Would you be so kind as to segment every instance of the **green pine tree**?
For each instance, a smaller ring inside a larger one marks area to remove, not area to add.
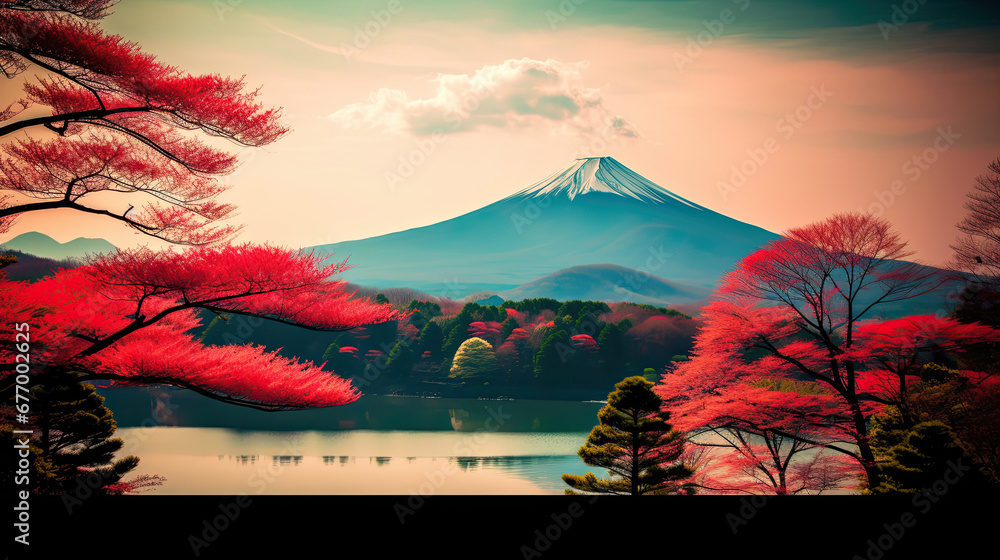
[[[501,328],[499,335],[499,341],[501,345],[509,337],[513,330],[519,327],[517,320],[513,317],[509,317],[507,320],[502,323]]]
[[[591,472],[581,475],[562,474],[562,479],[575,490],[591,493],[639,495],[653,493],[671,493],[679,491],[691,492],[682,482],[693,474],[692,470],[681,461],[685,440],[683,433],[674,429],[668,422],[669,413],[659,410],[662,400],[651,388],[655,385],[639,375],[627,378],[615,385],[616,389],[608,395],[608,403],[598,411],[599,424],[594,427],[578,453],[587,465],[605,468],[609,473],[609,479],[599,479]],[[567,489],[567,493],[577,493]]]
[[[409,378],[414,365],[416,364],[419,358],[412,346],[407,340],[400,340],[392,349],[389,354],[388,361],[388,370],[391,375],[398,380],[405,380]]]
[[[439,359],[441,356],[441,351],[444,340],[444,336],[440,325],[434,321],[430,321],[424,327],[420,333],[417,345],[418,350],[420,354],[429,350],[432,359]]]
[[[607,323],[602,329],[599,334],[596,341],[599,347],[598,355],[604,371],[608,373],[619,372],[626,366],[627,360],[627,347],[624,335],[625,331],[621,324]]]
[[[906,428],[898,412],[891,410],[872,419],[871,442],[878,462],[881,484],[868,490],[874,494],[912,493],[929,487],[955,464],[972,464],[949,426],[938,419],[919,423],[911,428]],[[966,482],[967,486],[980,482],[978,472],[968,477],[976,482]]]
[[[553,385],[562,379],[561,375],[564,371],[569,355],[575,352],[571,345],[570,336],[565,330],[559,329],[545,337],[534,357],[533,368],[535,378],[542,383]]]
[[[81,383],[50,373],[44,382],[32,388],[33,411],[40,430],[33,443],[37,450],[36,471],[39,475],[36,491],[41,494],[60,494],[74,490],[77,486],[77,479],[87,479],[89,486],[95,474],[100,478],[100,487],[92,489],[99,493],[118,484],[125,475],[136,468],[140,459],[131,455],[117,459],[113,456],[123,447],[123,441],[113,436],[117,426],[110,409],[104,406],[104,397],[98,395],[93,384]]]

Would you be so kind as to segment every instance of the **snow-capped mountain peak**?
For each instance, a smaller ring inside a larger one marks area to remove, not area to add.
[[[594,193],[609,193],[651,204],[663,204],[672,200],[698,210],[704,210],[704,208],[672,193],[629,169],[611,157],[578,158],[562,169],[540,181],[514,194],[506,199],[543,198],[554,195],[567,196],[571,201],[578,196]]]

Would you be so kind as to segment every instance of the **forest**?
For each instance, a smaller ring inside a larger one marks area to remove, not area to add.
[[[352,380],[365,394],[437,396],[503,397],[539,398],[560,400],[603,399],[612,385],[632,373],[656,380],[668,363],[685,359],[697,326],[694,318],[672,309],[644,304],[585,301],[561,301],[545,298],[505,301],[500,306],[413,299],[403,302],[412,290],[390,289],[373,295],[372,302],[393,304],[405,318],[336,333],[304,331],[260,318],[214,316],[202,334],[203,344],[260,344],[279,353],[322,364],[323,369]]]

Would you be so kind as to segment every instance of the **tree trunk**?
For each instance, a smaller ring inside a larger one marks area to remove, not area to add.
[[[639,480],[639,454],[638,450],[639,444],[639,432],[638,428],[639,416],[636,410],[632,412],[633,422],[632,445],[632,458],[631,481],[631,495],[635,496],[639,495],[638,478]]]
[[[880,483],[880,476],[875,463],[875,458],[870,446],[868,434],[867,423],[863,415],[859,404],[855,398],[850,403],[851,409],[856,431],[858,435],[858,440],[859,454],[862,460],[862,466],[865,471],[869,489],[877,487]]]

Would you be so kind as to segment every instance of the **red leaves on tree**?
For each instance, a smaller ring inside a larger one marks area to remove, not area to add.
[[[701,353],[669,370],[656,390],[664,399],[675,425],[688,433],[691,442],[707,448],[700,461],[698,485],[713,493],[766,493],[789,494],[803,492],[816,493],[836,488],[858,471],[856,459],[828,451],[824,452],[823,446],[837,447],[845,438],[849,440],[843,409],[830,394],[821,390],[814,382],[808,385],[802,382],[784,385],[769,376],[774,373],[764,361],[759,364],[742,364],[733,355]],[[809,390],[809,394],[797,392],[793,389]]]
[[[138,331],[88,360],[89,368],[96,376],[111,378],[123,385],[165,383],[194,390],[220,400],[237,404],[252,404],[271,410],[334,406],[351,403],[361,394],[349,381],[331,374],[310,363],[303,364],[257,346],[203,346],[191,337],[168,327],[154,326]]]
[[[146,489],[161,485],[166,479],[158,475],[139,475],[133,479],[126,481],[120,481],[103,487],[103,490],[110,495],[115,495],[130,494],[142,491]]]
[[[198,129],[212,135],[225,137],[245,145],[263,145],[275,140],[288,130],[276,124],[279,110],[261,108],[256,91],[246,92],[244,80],[214,75],[191,76],[160,62],[134,44],[114,35],[108,35],[91,23],[48,13],[35,13],[0,10],[0,50],[5,54],[0,62],[6,74],[13,77],[32,63],[52,73],[52,77],[26,87],[27,98],[32,102],[52,106],[54,116],[66,118],[49,119],[50,123],[92,123],[104,126],[120,115],[156,120],[184,129]],[[89,110],[94,114],[78,115]]]
[[[920,380],[918,374],[922,366],[933,362],[936,356],[943,354],[959,354],[972,344],[1000,341],[1000,332],[978,323],[964,324],[952,318],[940,318],[933,315],[907,316],[899,319],[866,323],[858,327],[852,357],[856,361],[867,364],[867,370],[859,374],[858,389],[891,404],[901,404],[905,398],[908,386]],[[975,382],[983,382],[984,372],[964,371],[964,375]]]
[[[519,327],[512,330],[512,331],[503,344],[497,349],[497,353],[514,351],[526,342],[530,337],[528,331]]]
[[[5,146],[6,156],[0,164],[0,188],[41,202],[25,202],[19,197],[0,197],[0,233],[10,227],[13,217],[31,211],[65,208],[101,215],[122,221],[144,234],[179,244],[206,245],[229,239],[240,229],[232,226],[217,227],[213,224],[230,216],[234,207],[214,201],[225,188],[217,178],[235,170],[236,158],[180,131],[196,131],[247,146],[263,146],[276,140],[288,131],[278,121],[281,110],[263,108],[257,91],[246,91],[244,80],[212,75],[191,76],[160,62],[133,43],[102,31],[93,23],[79,18],[97,19],[103,15],[108,2],[22,0],[0,4],[0,69],[11,79],[33,66],[48,74],[23,84],[25,96],[0,112],[2,120],[9,121],[32,104],[51,107],[51,115],[24,119],[0,126],[0,137],[44,126],[60,136],[50,141],[22,140]],[[88,205],[94,192],[116,192],[127,196],[114,211]]]
[[[470,338],[480,338],[487,341],[492,345],[496,344],[498,340],[501,327],[501,323],[494,321],[483,322],[481,321],[471,322],[468,328]]]
[[[150,236],[185,244],[202,245],[228,238],[239,230],[235,227],[209,227],[214,223],[230,216],[235,209],[233,205],[216,203],[213,198],[228,188],[217,181],[193,174],[179,164],[166,160],[149,148],[133,140],[116,141],[101,135],[91,134],[84,138],[42,142],[29,139],[5,145],[3,149],[7,156],[0,160],[0,188],[46,202],[31,204],[27,208],[72,208],[117,219]],[[80,199],[100,192],[135,193],[160,202],[145,204],[134,212],[113,212],[85,207]],[[187,161],[213,172],[228,172],[236,160],[223,153],[187,143],[179,143],[174,148],[175,153],[193,153]]]
[[[925,315],[884,322],[867,319],[883,303],[908,299],[935,289],[943,279],[921,265],[898,260],[911,254],[886,221],[864,214],[841,214],[819,223],[789,231],[785,237],[746,257],[726,276],[714,302],[705,307],[692,361],[678,364],[664,379],[658,391],[668,401],[679,429],[711,431],[717,436],[749,433],[758,439],[723,443],[749,460],[773,466],[783,464],[785,475],[792,455],[810,447],[821,447],[853,459],[865,472],[870,484],[877,481],[874,456],[868,443],[867,419],[884,405],[899,402],[913,369],[933,343],[938,352],[957,351],[960,345],[995,338],[991,330]]]
[[[589,352],[596,353],[599,349],[598,345],[590,335],[583,334],[579,334],[570,337],[572,345],[574,348]]]
[[[325,265],[324,258],[265,245],[248,245],[215,248],[197,247],[179,254],[169,251],[156,252],[146,249],[124,251],[100,257],[82,270],[101,286],[111,286],[130,301],[147,303],[152,298],[184,301],[186,307],[198,307],[221,313],[238,313],[266,317],[286,323],[322,330],[340,330],[397,318],[398,314],[388,306],[373,305],[358,299],[343,290],[344,281],[331,278],[349,268],[345,262]],[[151,317],[154,310],[130,309],[131,314]]]
[[[81,379],[111,379],[124,384],[170,384],[189,388],[225,401],[272,410],[344,404],[357,398],[357,391],[344,380],[309,363],[301,364],[254,346],[204,346],[188,333],[200,328],[196,310],[210,310],[220,314],[247,314],[312,329],[336,331],[396,319],[401,315],[389,306],[373,304],[343,291],[343,281],[331,278],[346,268],[344,263],[325,265],[314,255],[265,246],[246,245],[217,248],[194,248],[181,253],[140,249],[98,257],[94,262],[32,284],[0,282],[0,303],[16,317],[30,317],[33,358],[48,366],[81,373]],[[9,383],[11,368],[6,368],[4,376]]]
[[[0,311],[31,324],[33,359],[50,369],[73,373],[79,380],[110,379],[120,384],[174,384],[223,400],[269,410],[343,404],[358,397],[355,388],[310,363],[302,364],[253,346],[204,347],[191,333],[201,328],[196,312],[205,309],[226,318],[233,314],[249,315],[316,330],[345,330],[401,317],[390,307],[354,299],[333,276],[347,268],[346,263],[326,264],[314,256],[267,246],[224,245],[240,228],[217,225],[235,210],[215,200],[227,187],[218,180],[236,169],[237,157],[208,145],[191,132],[222,138],[243,146],[264,146],[288,132],[279,121],[280,109],[263,108],[256,90],[248,90],[243,78],[188,74],[161,62],[132,43],[100,30],[93,21],[104,16],[112,2],[89,0],[20,0],[0,2],[0,68],[8,78],[24,75],[23,96],[0,111],[0,138],[24,131],[30,136],[5,143],[0,165],[0,233],[24,212],[67,208],[116,219],[146,235],[198,248],[182,252],[135,249],[97,258],[86,265],[30,285],[0,280]],[[49,114],[14,120],[31,105],[49,107]],[[97,195],[108,201],[122,198],[113,210],[89,205]],[[12,368],[5,368],[0,381],[10,385]],[[8,348],[2,348],[2,359],[11,358]]]

